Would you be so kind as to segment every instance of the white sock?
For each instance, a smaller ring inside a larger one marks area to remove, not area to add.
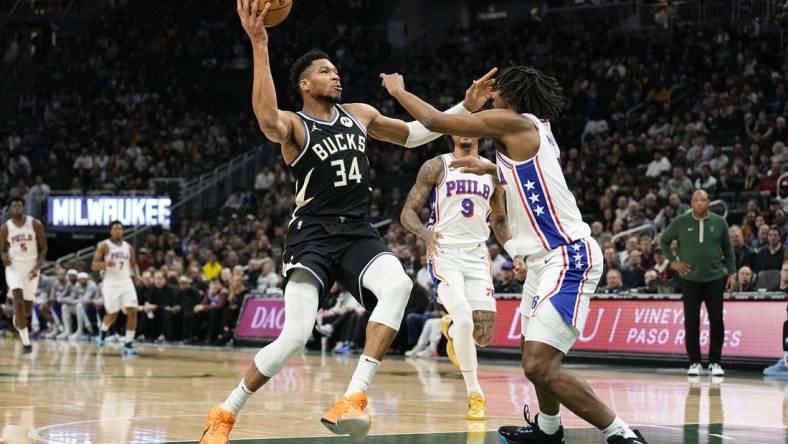
[[[348,398],[351,394],[359,392],[367,392],[370,384],[376,373],[381,363],[380,361],[371,357],[362,354],[359,359],[359,362],[356,369],[353,374],[352,379],[345,394]]]
[[[545,434],[552,435],[557,433],[561,424],[560,412],[555,415],[550,415],[540,412],[537,418],[538,426]]]
[[[26,327],[22,329],[17,329],[20,336],[21,341],[23,345],[27,346],[30,345],[29,332],[27,327]]]
[[[613,436],[622,436],[625,438],[633,438],[637,437],[628,425],[622,420],[617,416],[612,423],[601,431],[607,439]]]
[[[101,326],[101,331],[106,332],[108,332],[111,326],[107,324],[102,321]]]
[[[246,387],[243,378],[240,383],[229,395],[226,400],[222,403],[221,408],[232,413],[233,415],[237,417],[240,411],[246,403],[253,393]]]
[[[469,396],[472,393],[478,393],[484,397],[484,394],[478,380],[477,374],[477,370],[472,370],[468,371],[461,371],[466,387],[466,391]]]
[[[125,333],[125,339],[124,343],[125,345],[129,345],[133,344],[135,331],[127,329]]]

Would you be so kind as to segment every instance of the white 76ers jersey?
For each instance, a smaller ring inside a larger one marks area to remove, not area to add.
[[[121,284],[127,284],[130,280],[131,275],[129,270],[131,253],[131,245],[124,241],[120,246],[108,239],[103,242],[107,245],[108,250],[104,258],[105,262],[113,261],[115,266],[105,268],[104,281],[104,285]]]
[[[497,156],[499,179],[506,189],[507,215],[518,254],[529,255],[552,250],[590,236],[591,232],[590,227],[583,221],[574,196],[568,187],[562,171],[560,160],[560,152],[549,125],[530,114],[522,114],[531,121],[540,134],[540,146],[536,155],[527,161],[515,162],[499,152]]]
[[[38,256],[38,247],[36,235],[33,225],[33,217],[26,216],[24,224],[20,227],[16,226],[11,218],[6,223],[8,234],[7,241],[9,245],[9,255],[13,263],[17,261],[22,262],[33,262],[37,260]]]
[[[443,154],[439,157],[443,165],[444,174],[441,181],[433,190],[430,197],[431,215],[428,227],[432,230],[440,232],[443,237],[440,241],[440,245],[451,246],[468,246],[487,241],[490,235],[489,227],[491,211],[489,202],[495,187],[493,178],[489,175],[481,176],[468,173],[462,173],[458,168],[448,168],[449,162],[455,159],[454,154]]]

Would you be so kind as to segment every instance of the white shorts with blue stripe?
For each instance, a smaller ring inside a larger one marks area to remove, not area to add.
[[[567,354],[583,330],[587,318],[591,296],[595,291],[603,272],[603,259],[601,250],[593,238],[578,240],[550,251],[529,256],[526,261],[528,272],[524,285],[520,311],[522,315],[522,334],[525,340],[545,343]]]

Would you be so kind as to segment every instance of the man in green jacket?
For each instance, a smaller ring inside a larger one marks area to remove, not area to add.
[[[685,342],[690,364],[687,374],[691,376],[698,376],[702,371],[700,343],[700,313],[701,303],[705,302],[710,324],[709,371],[712,376],[724,376],[724,371],[720,365],[721,354],[724,338],[723,305],[723,290],[733,291],[736,284],[736,263],[730,240],[728,224],[723,218],[709,210],[710,201],[706,191],[698,190],[692,196],[691,211],[677,217],[666,229],[661,237],[660,244],[667,257],[671,261],[670,265],[680,276],[683,299],[685,320]],[[671,244],[675,240],[679,241],[675,254],[671,248]]]

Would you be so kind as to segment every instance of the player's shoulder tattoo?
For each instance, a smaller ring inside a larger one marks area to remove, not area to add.
[[[444,173],[444,163],[439,155],[435,157],[430,159],[424,163],[418,173],[419,181],[426,182],[431,182],[437,185],[441,180]]]

